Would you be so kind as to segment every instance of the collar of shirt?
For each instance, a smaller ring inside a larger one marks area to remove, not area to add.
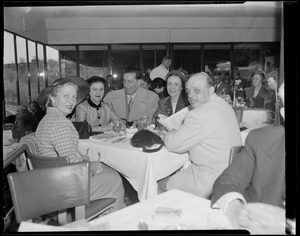
[[[135,93],[131,95],[127,94],[127,100],[129,104],[130,98],[132,98],[132,102],[135,98],[137,93],[137,90]]]
[[[54,114],[58,116],[63,117],[67,119],[65,115],[58,110],[57,108],[53,107],[47,107],[47,114]]]

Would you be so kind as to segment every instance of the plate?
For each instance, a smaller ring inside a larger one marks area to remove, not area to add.
[[[105,140],[111,139],[117,136],[117,134],[97,134],[99,135],[90,136],[90,139],[94,139],[102,141],[107,141]]]

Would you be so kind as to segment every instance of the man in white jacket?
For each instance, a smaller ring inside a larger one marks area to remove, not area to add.
[[[159,186],[158,191],[161,192],[175,188],[193,194],[209,199],[211,197],[213,184],[217,178],[228,165],[230,150],[232,146],[242,146],[242,141],[239,126],[234,112],[231,106],[221,98],[214,93],[214,84],[212,79],[207,73],[202,72],[192,75],[186,83],[186,91],[192,108],[186,115],[182,125],[178,130],[173,130],[167,133],[164,138],[164,142],[167,149],[172,152],[181,153],[189,152],[189,156],[191,163],[189,167],[159,182]]]

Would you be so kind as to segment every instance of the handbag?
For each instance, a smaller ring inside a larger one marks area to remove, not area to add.
[[[158,151],[162,148],[164,144],[163,141],[160,136],[149,130],[139,130],[139,131],[135,133],[131,139],[131,145],[134,147],[143,148],[143,152],[154,152]]]
[[[77,131],[79,135],[79,139],[89,139],[89,138],[91,135],[91,128],[87,121],[86,120],[82,122],[72,122]]]
[[[247,104],[248,108],[264,108],[264,98],[248,98]]]

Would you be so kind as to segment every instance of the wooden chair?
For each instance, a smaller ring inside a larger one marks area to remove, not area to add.
[[[66,157],[55,157],[51,158],[39,156],[32,153],[31,150],[35,150],[35,146],[33,144],[35,140],[33,135],[29,135],[24,141],[23,139],[22,145],[10,155],[7,159],[10,159],[5,163],[5,167],[14,160],[22,155],[26,155],[28,165],[30,171],[35,169],[56,167],[61,166],[66,167],[71,164],[69,164]],[[90,220],[101,214],[110,208],[114,208],[114,204],[117,200],[113,198],[104,198],[102,199],[94,200],[89,203],[85,205],[85,219]],[[63,224],[67,223],[67,217],[71,218],[74,219],[74,211],[69,211],[67,216],[66,213],[62,213],[58,214],[58,218],[59,224]],[[88,175],[88,181],[90,181],[89,172]],[[29,171],[24,171],[27,172]]]
[[[80,162],[56,167],[37,169],[28,171],[11,173],[7,176],[13,202],[17,222],[25,221],[57,211],[61,216],[66,217],[66,210],[75,207],[75,217],[71,220],[90,219],[89,215],[98,215],[110,207],[115,201],[115,199],[103,199],[90,202],[90,187],[89,180],[90,176],[89,171],[89,162]],[[66,219],[59,224],[63,224],[68,223]],[[92,209],[87,210],[88,206]]]
[[[231,164],[233,160],[236,156],[242,149],[244,146],[233,146],[230,151],[229,160],[229,165]]]

